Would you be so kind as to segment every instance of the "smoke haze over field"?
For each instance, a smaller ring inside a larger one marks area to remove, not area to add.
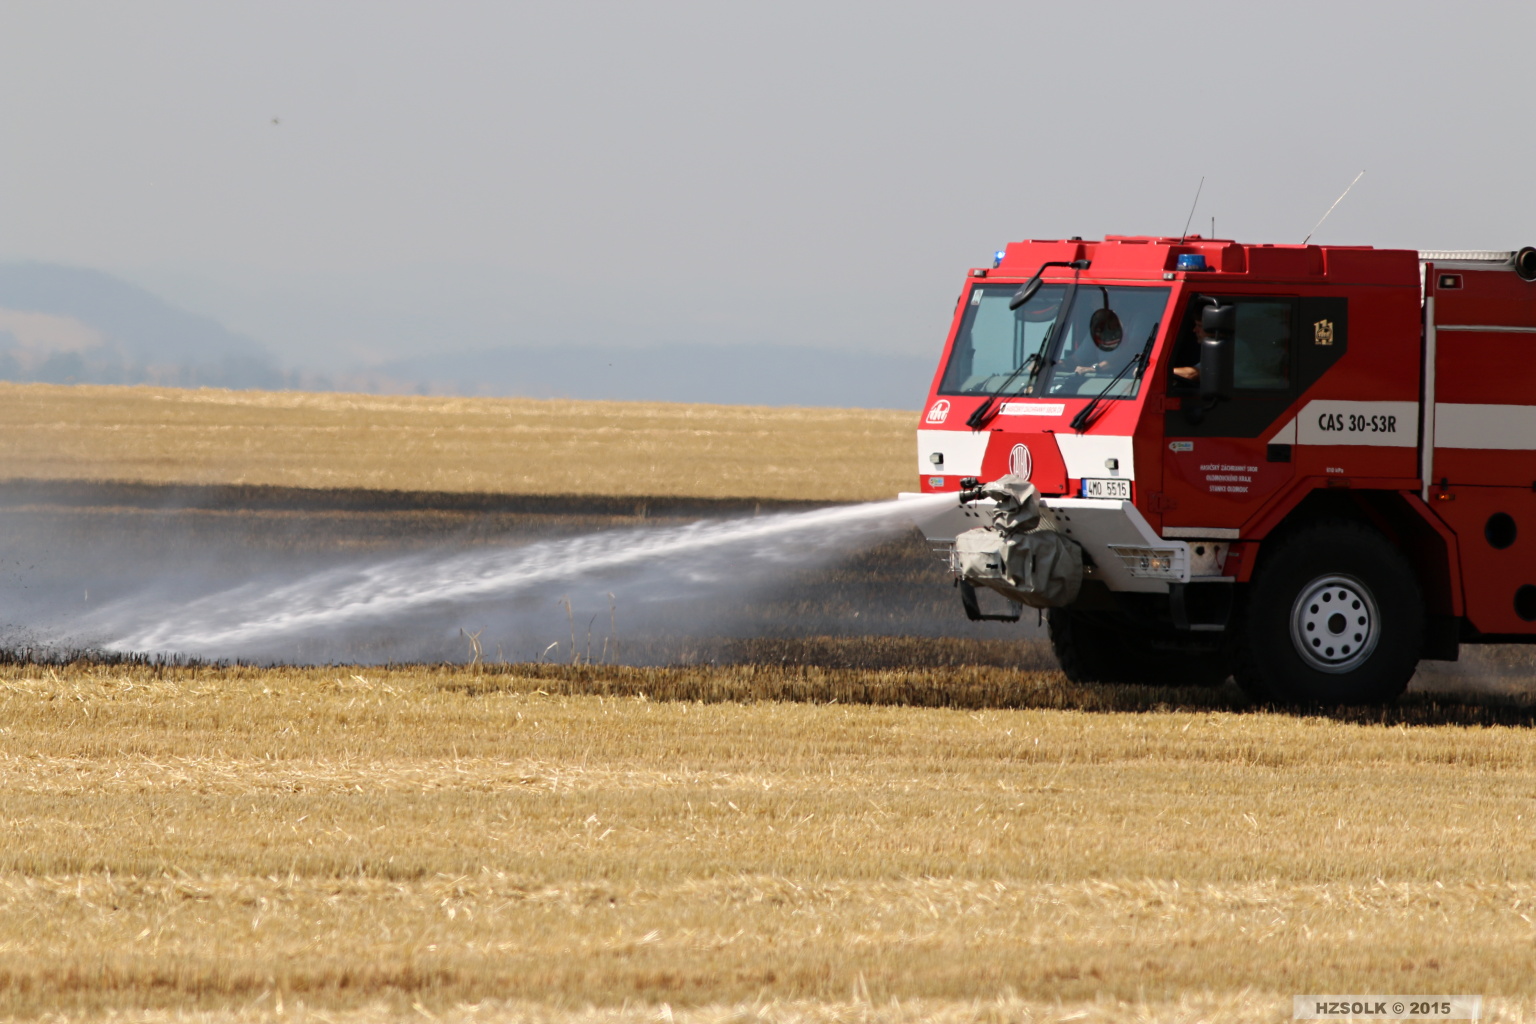
[[[962,273],[1011,238],[1179,231],[1201,176],[1207,178],[1193,228],[1254,241],[1298,242],[1358,169],[1367,175],[1316,236],[1321,242],[1413,247],[1511,247],[1536,242],[1536,210],[1523,200],[1536,151],[1519,99],[1536,13],[1530,4],[1093,5],[789,3],[750,7],[679,1],[643,5],[184,3],[12,3],[0,15],[0,125],[8,156],[0,167],[0,257],[110,271],[261,345],[283,369],[338,375],[405,360],[429,379],[462,379],[478,353],[513,350],[691,350],[689,346],[933,359]],[[677,357],[660,378],[686,388],[703,363]]]
[[[156,656],[291,663],[469,660],[477,642],[488,660],[673,660],[690,645],[727,638],[800,637],[834,634],[962,636],[977,633],[963,618],[937,562],[913,534],[912,508],[953,499],[953,495],[799,511],[646,519],[534,513],[506,517],[302,512],[274,517],[244,510],[125,509],[108,504],[71,509],[30,504],[8,509],[0,549],[0,646],[55,653],[89,649]],[[999,640],[1033,635],[1020,628],[992,631]],[[837,567],[851,559],[864,561],[845,572]]]

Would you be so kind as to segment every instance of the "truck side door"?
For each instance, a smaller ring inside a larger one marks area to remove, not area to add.
[[[1182,316],[1168,371],[1169,402],[1165,417],[1163,535],[1217,539],[1235,537],[1240,526],[1292,478],[1291,447],[1266,443],[1289,412],[1297,394],[1301,299],[1293,296],[1220,296],[1220,303],[1236,305],[1236,326],[1232,336],[1232,388],[1229,395],[1211,400],[1200,396],[1198,377],[1188,377],[1182,367],[1198,366],[1199,333],[1196,324],[1203,297],[1195,296]]]

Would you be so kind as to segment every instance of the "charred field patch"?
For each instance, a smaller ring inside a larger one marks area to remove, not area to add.
[[[159,590],[170,590],[167,605],[270,578],[287,584],[319,571],[414,555],[463,557],[472,567],[480,550],[492,557],[536,543],[672,529],[705,522],[736,521],[830,507],[827,503],[679,496],[506,495],[239,486],[146,485],[63,481],[14,481],[1,486],[0,609],[7,647],[47,653],[48,643],[27,626],[45,615],[59,621]],[[447,619],[448,634],[405,654],[370,647],[367,638],[319,653],[320,661],[467,660],[475,654],[455,633],[486,634],[482,660],[635,663],[690,662],[713,657],[732,639],[831,636],[908,636],[1010,643],[1035,639],[1040,633],[1033,619],[1006,633],[966,621],[942,568],[915,530],[906,527],[864,548],[812,566],[775,568],[765,582],[741,589],[718,585],[690,598],[686,583],[676,585],[685,599],[657,609],[644,591],[616,597],[603,586],[555,582],[517,598],[505,613],[538,623],[504,642],[496,616]],[[94,638],[89,634],[51,643],[62,650],[89,649]],[[420,626],[404,621],[391,639]]]

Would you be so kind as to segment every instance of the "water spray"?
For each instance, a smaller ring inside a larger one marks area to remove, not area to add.
[[[915,498],[645,530],[612,530],[571,538],[520,545],[398,556],[284,578],[263,578],[187,600],[148,601],[142,596],[119,600],[93,612],[76,630],[108,651],[287,661],[301,642],[326,637],[331,647],[343,646],[345,638],[384,630],[393,635],[411,629],[434,630],[444,618],[579,586],[648,606],[688,598],[726,602],[761,582],[824,563],[909,528],[913,515],[956,500],[952,493]]]

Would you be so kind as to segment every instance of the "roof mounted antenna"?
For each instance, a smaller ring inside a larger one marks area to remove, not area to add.
[[[1188,229],[1197,206],[1199,197],[1203,188],[1204,176],[1202,176],[1199,183],[1194,201],[1182,233],[1180,239],[1181,244],[1188,236]]]
[[[1310,232],[1306,236],[1301,244],[1305,246],[1316,231],[1331,213],[1360,179],[1366,171],[1362,170],[1356,176],[1341,194],[1328,209]]]

